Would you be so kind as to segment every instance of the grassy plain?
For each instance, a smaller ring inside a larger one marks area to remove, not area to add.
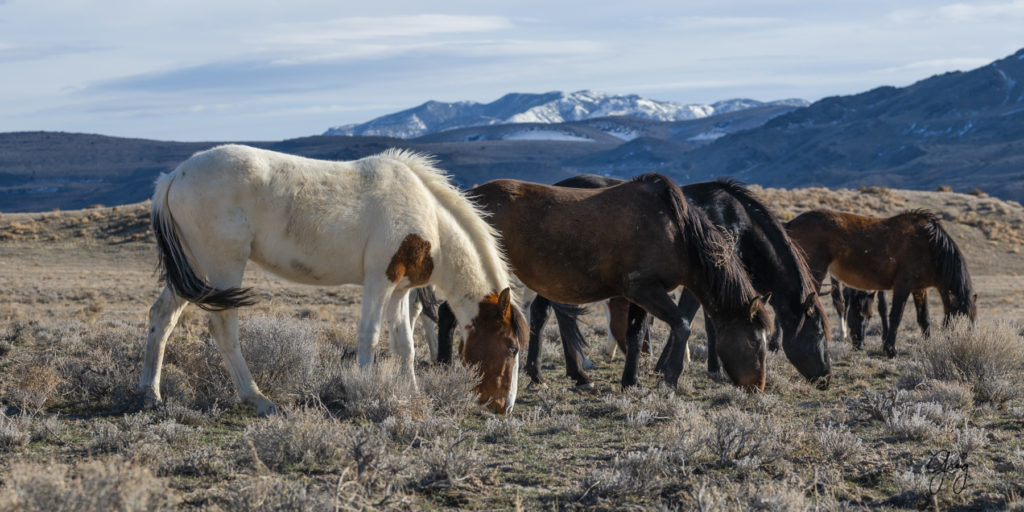
[[[564,375],[558,345],[545,344],[544,367],[548,387],[524,389],[511,417],[495,417],[472,404],[470,375],[461,369],[432,367],[421,344],[418,393],[401,384],[384,352],[378,373],[359,373],[353,362],[360,287],[316,288],[286,283],[252,266],[245,281],[260,292],[263,301],[242,313],[242,345],[258,383],[287,413],[257,420],[251,408],[237,403],[231,383],[206,330],[203,312],[189,307],[168,345],[163,387],[165,406],[137,413],[131,397],[139,371],[148,309],[159,292],[147,204],[0,217],[0,510],[114,510],[191,509],[212,510],[483,509],[682,509],[687,510],[1024,509],[1024,210],[1018,204],[970,195],[889,190],[753,189],[784,218],[818,206],[879,215],[922,206],[938,211],[966,254],[980,299],[976,329],[954,328],[923,340],[912,318],[904,318],[894,361],[882,356],[876,319],[864,352],[836,339],[830,345],[835,374],[830,389],[822,392],[803,382],[781,353],[771,354],[767,391],[749,396],[705,374],[702,329],[695,329],[695,361],[672,392],[658,388],[645,360],[641,388],[622,391],[618,384],[622,361],[608,361],[596,351],[606,335],[600,307],[582,318],[594,361],[594,393],[576,393]],[[942,308],[932,293],[933,324]],[[656,340],[668,334],[658,325]]]

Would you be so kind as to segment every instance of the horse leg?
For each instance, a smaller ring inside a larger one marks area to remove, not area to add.
[[[266,416],[277,412],[276,406],[262,394],[252,377],[240,349],[238,330],[238,310],[235,308],[222,311],[214,311],[209,313],[209,328],[216,342],[218,348],[227,365],[241,400],[257,407],[257,415]]]
[[[640,339],[642,332],[643,326],[647,313],[643,308],[635,304],[630,304],[628,314],[628,324],[626,332],[626,349],[624,350],[625,362],[621,384],[624,388],[638,385],[638,369],[640,346]]]
[[[930,337],[930,323],[927,293],[927,289],[913,291],[913,298],[917,315],[917,322],[925,338]]]
[[[886,293],[882,291],[879,291],[879,317],[882,322],[882,339],[885,340],[889,335],[889,306],[886,302]]]
[[[160,380],[165,346],[170,334],[188,302],[176,295],[168,284],[163,290],[149,311],[149,325],[143,360],[143,365],[136,393],[143,399],[143,406],[153,406],[161,400],[160,389]]]
[[[593,385],[584,370],[586,358],[581,349],[585,342],[578,326],[578,320],[555,308],[555,316],[559,327],[566,367],[566,375],[574,380],[577,388],[587,390],[592,389]]]
[[[425,314],[423,314],[424,307],[418,293],[416,300],[412,300],[410,295],[410,301],[409,305],[410,309],[410,327],[414,329],[417,321],[419,318],[423,334],[429,353],[430,361],[435,363],[438,359],[438,341],[437,324]]]
[[[550,302],[547,298],[537,295],[531,303],[529,310],[529,319],[530,333],[528,347],[527,358],[525,369],[533,384],[540,385],[544,384],[540,374],[539,359],[542,344],[541,335],[547,320]],[[568,363],[568,353],[566,358],[567,370],[567,374],[569,372]]]
[[[700,307],[700,304],[696,297],[687,289],[683,289],[680,295],[677,306],[682,314],[684,320],[689,324]],[[673,349],[671,343],[666,343],[655,366],[655,372],[663,372],[669,359],[669,355]],[[688,344],[689,331],[687,331],[680,341],[683,352],[683,363],[690,361],[690,352]]]
[[[454,361],[452,356],[454,335],[457,325],[457,320],[451,307],[446,301],[438,307],[438,323],[437,327],[438,331],[437,342],[437,363],[450,364]]]
[[[717,347],[715,331],[709,315],[705,311],[704,315],[705,329],[707,340],[707,369],[710,374],[717,374],[720,370],[720,362],[717,353]]]
[[[630,302],[622,297],[616,297],[609,299],[606,303],[608,322],[608,341],[606,351],[610,360],[614,355],[616,347],[620,349],[625,356],[627,349],[627,335],[629,323],[629,310]]]
[[[415,376],[415,351],[411,325],[409,319],[409,292],[396,290],[391,294],[386,308],[389,330],[389,343],[391,350],[401,358],[402,370],[411,383],[413,390],[418,389]]]
[[[889,329],[883,343],[883,349],[887,357],[892,358],[896,356],[895,344],[896,336],[902,317],[904,307],[910,294],[910,289],[901,287],[893,289],[893,295],[890,313]]]
[[[835,277],[831,277],[831,283],[832,285],[830,294],[837,314],[839,319],[839,326],[840,340],[844,341],[849,338],[849,332],[846,315],[848,306],[845,303],[842,292],[842,286]]]
[[[379,338],[381,322],[384,311],[384,307],[393,290],[393,287],[382,275],[380,279],[368,279],[364,284],[362,297],[361,314],[358,325],[357,338],[357,357],[359,366],[364,369],[370,366],[374,360],[374,351]]]
[[[603,307],[605,311],[606,325],[606,340],[602,348],[602,351],[607,359],[611,360],[615,357],[618,346],[618,341],[613,334],[613,328],[614,330],[612,312],[610,307],[611,301],[607,300],[603,302]]]
[[[669,325],[671,333],[666,348],[669,352],[663,365],[662,374],[664,383],[674,390],[683,368],[684,350],[683,340],[687,339],[690,333],[690,324],[678,306],[674,303],[669,295],[657,284],[647,286],[634,286],[627,298]],[[639,354],[639,339],[629,339],[629,346],[630,353]],[[627,356],[627,370],[633,370],[633,385],[635,383],[635,361],[632,363],[634,367],[630,369],[630,360]],[[624,372],[623,385],[627,386],[627,374]],[[631,314],[631,325],[633,319]]]

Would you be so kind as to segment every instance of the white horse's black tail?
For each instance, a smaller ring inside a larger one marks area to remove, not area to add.
[[[151,224],[156,240],[159,257],[158,264],[161,274],[161,280],[166,281],[177,295],[195,304],[204,310],[218,311],[251,305],[256,302],[252,289],[235,287],[222,290],[214,287],[196,273],[190,262],[179,237],[177,226],[166,202],[167,192],[173,179],[173,175],[162,175],[158,181],[151,208]]]

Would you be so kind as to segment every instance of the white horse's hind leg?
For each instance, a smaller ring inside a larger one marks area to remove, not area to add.
[[[169,286],[165,286],[159,297],[150,309],[149,316],[149,325],[145,347],[142,370],[136,392],[144,399],[146,405],[153,405],[161,400],[160,381],[164,351],[168,338],[187,302],[175,294]]]
[[[262,394],[252,377],[240,349],[238,338],[238,312],[236,308],[230,310],[211,312],[209,316],[209,326],[221,354],[227,364],[238,393],[241,399],[256,406],[258,415],[263,416],[276,413],[276,406]]]
[[[415,361],[414,342],[411,326],[409,320],[409,292],[393,292],[386,308],[388,322],[391,348],[401,359],[403,373],[410,379],[413,389],[417,389],[414,365]]]

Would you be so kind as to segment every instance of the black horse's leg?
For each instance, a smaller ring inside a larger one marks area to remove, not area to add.
[[[685,362],[685,357],[690,330],[688,329],[676,340],[678,347],[671,343],[672,337],[671,333],[664,347],[655,366],[655,371],[664,373],[667,364],[676,357]],[[688,327],[700,306],[700,304],[696,297],[687,289],[683,289],[678,302],[678,307]],[[676,350],[681,353],[677,355],[672,351]],[[678,372],[682,371],[681,365]]]
[[[895,344],[896,336],[902,317],[903,311],[910,294],[910,290],[906,288],[894,288],[890,316],[890,327],[886,337],[883,343],[883,349],[887,357],[892,358],[896,356]]]
[[[835,310],[836,310],[839,320],[840,340],[844,340],[848,337],[847,316],[847,305],[844,300],[842,292],[842,286],[835,277],[831,277],[831,296]]]
[[[717,354],[717,347],[715,331],[708,313],[704,312],[705,329],[707,340],[707,366],[708,372],[713,374],[720,372],[720,363]]]
[[[889,327],[888,306],[884,291],[878,291],[877,305],[878,311],[882,326],[882,338],[883,340],[887,339]]]
[[[915,305],[917,316],[917,322],[925,338],[930,337],[930,322],[928,304],[927,289],[913,291],[913,298]]]
[[[567,315],[559,309],[555,309],[555,315],[558,325],[565,359],[566,375],[576,381],[577,388],[588,389],[594,387],[585,373],[583,366],[584,356],[581,349],[584,342],[582,334],[579,329],[577,319]]]
[[[457,321],[453,311],[448,303],[444,302],[438,307],[438,343],[437,362],[449,364],[453,361],[452,353],[453,345],[453,340],[457,324]]]
[[[621,384],[624,388],[638,385],[638,366],[642,332],[647,313],[643,308],[631,303],[629,307],[628,318],[628,324],[626,334],[626,345],[625,362]]]
[[[537,295],[531,303],[529,311],[530,313],[530,333],[525,371],[531,379],[534,384],[544,384],[540,374],[539,359],[541,347],[541,334],[548,317],[548,313],[550,302],[547,298]]]

